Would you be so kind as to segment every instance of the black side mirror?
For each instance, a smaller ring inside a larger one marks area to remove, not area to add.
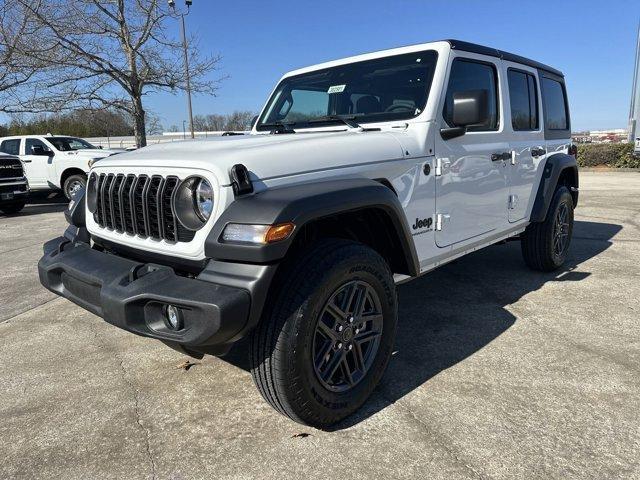
[[[251,121],[251,128],[252,130],[255,126],[258,120],[258,115],[257,115],[253,117]]]
[[[32,153],[33,155],[42,156],[53,156],[53,152],[49,150],[45,150],[41,145],[36,145],[31,147],[32,149]]]
[[[453,97],[452,120],[454,127],[450,128],[443,128],[441,131],[442,138],[446,140],[460,136],[465,134],[468,126],[485,124],[488,120],[489,116],[489,108],[488,101],[489,93],[487,89],[454,92]]]
[[[102,151],[103,147],[101,144],[99,147],[98,145],[98,149],[101,149]]]

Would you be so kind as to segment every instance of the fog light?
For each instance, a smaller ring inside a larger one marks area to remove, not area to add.
[[[182,320],[179,308],[172,305],[167,305],[165,308],[165,319],[168,327],[172,330],[180,330],[182,327]]]

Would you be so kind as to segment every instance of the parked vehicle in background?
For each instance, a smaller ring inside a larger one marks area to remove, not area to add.
[[[0,210],[5,214],[14,214],[20,212],[25,206],[29,190],[29,185],[24,173],[23,165],[18,157],[0,153]]]
[[[578,200],[578,172],[571,142],[568,102],[563,74],[546,65],[495,49],[449,40],[366,54],[293,71],[281,79],[249,134],[153,146],[98,161],[90,173],[85,196],[70,204],[66,235],[46,243],[38,269],[43,286],[130,332],[160,340],[191,355],[223,354],[242,337],[251,336],[250,363],[257,389],[276,410],[297,421],[324,429],[361,407],[382,376],[393,351],[398,312],[397,283],[413,279],[466,254],[508,239],[520,240],[525,263],[534,270],[549,272],[563,266],[571,241],[574,209]],[[452,308],[466,308],[451,298]]]
[[[96,147],[82,139],[74,137],[53,135],[25,135],[23,136],[13,136],[0,138],[0,152],[17,156],[23,161],[31,190],[51,190],[62,189],[66,197],[70,199],[77,191],[86,186],[87,173],[90,167],[89,162],[118,153],[112,150],[107,150]]]
[[[640,137],[636,138],[635,140],[634,155],[640,155]]]

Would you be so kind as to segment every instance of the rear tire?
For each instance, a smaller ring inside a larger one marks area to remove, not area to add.
[[[539,223],[533,223],[528,226],[521,239],[521,248],[525,262],[531,269],[545,272],[554,271],[564,264],[571,241],[574,221],[574,208],[573,199],[567,187],[561,185],[555,193],[544,221]]]
[[[68,177],[65,181],[63,187],[63,191],[65,196],[69,201],[81,188],[86,188],[87,180],[86,175],[75,174]]]
[[[397,296],[392,274],[386,262],[373,250],[361,244],[343,240],[324,240],[282,268],[271,308],[267,309],[260,324],[252,335],[250,359],[253,378],[258,389],[264,398],[273,408],[297,422],[319,428],[326,428],[350,415],[364,403],[380,380],[392,353],[397,321]]]
[[[15,203],[7,205],[4,205],[0,206],[0,211],[1,211],[6,215],[11,215],[19,213],[25,206],[26,202],[22,201],[24,202]]]

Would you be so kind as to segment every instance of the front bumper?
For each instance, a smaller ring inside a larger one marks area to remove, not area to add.
[[[0,183],[0,203],[3,204],[14,203],[24,201],[27,197],[29,192],[29,188],[28,183],[24,181],[14,182]]]
[[[139,335],[158,339],[170,344],[178,344],[195,351],[206,352],[213,346],[224,346],[237,339],[241,332],[246,331],[250,322],[251,296],[248,290],[194,278],[189,278],[178,275],[169,267],[148,263],[143,263],[93,249],[86,243],[70,241],[62,236],[44,244],[44,254],[38,265],[40,281],[46,288],[88,310],[114,325]],[[184,327],[176,331],[170,329],[164,319],[164,309],[166,305],[177,306],[181,312]]]

